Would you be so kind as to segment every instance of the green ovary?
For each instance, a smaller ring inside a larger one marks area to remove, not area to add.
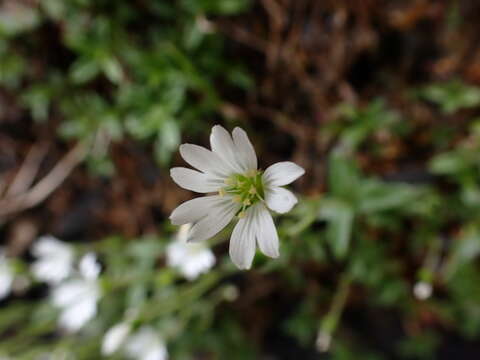
[[[264,197],[264,188],[262,180],[262,171],[255,170],[244,174],[235,174],[226,179],[225,182],[226,186],[219,190],[219,195],[222,196],[229,195],[233,197],[232,201],[242,204],[242,207],[237,216],[241,218],[245,215],[245,211],[251,206],[259,201],[263,201]]]

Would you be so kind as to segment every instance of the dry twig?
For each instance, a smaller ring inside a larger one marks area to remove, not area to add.
[[[32,160],[28,157],[15,179],[18,181],[14,186],[14,190],[9,189],[5,198],[0,199],[0,219],[10,215],[27,209],[35,206],[43,201],[66,179],[76,166],[82,162],[86,154],[86,147],[83,143],[79,143],[63,157],[49,173],[41,180],[27,191],[25,187],[29,185],[33,182],[33,177],[38,169],[33,168],[26,170],[27,162]],[[26,190],[20,194],[18,190]]]

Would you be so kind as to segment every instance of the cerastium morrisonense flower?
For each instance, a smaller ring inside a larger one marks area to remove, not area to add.
[[[198,198],[183,203],[174,210],[170,217],[173,224],[178,225],[193,223],[188,236],[188,241],[201,241],[211,238],[228,225],[235,216],[239,219],[232,233],[229,251],[233,262],[241,269],[249,269],[255,254],[256,243],[265,255],[275,258],[279,256],[279,243],[276,229],[268,208],[279,213],[287,213],[297,202],[296,197],[288,190],[281,187],[292,182],[305,173],[304,169],[292,162],[280,162],[270,166],[264,171],[258,169],[255,151],[245,131],[237,127],[231,135],[222,127],[217,125],[212,128],[210,139],[211,151],[198,145],[184,144],[180,146],[180,153],[184,160],[199,171],[180,167],[171,169],[171,176],[178,185],[186,189],[201,193],[215,193],[217,194]]]

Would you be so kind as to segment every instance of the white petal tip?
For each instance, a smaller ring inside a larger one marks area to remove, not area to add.
[[[246,133],[245,130],[244,130],[241,128],[237,126],[237,127],[234,128],[232,132],[232,133],[236,133],[238,132],[242,133]]]
[[[178,226],[183,225],[180,221],[171,215],[169,218],[169,219],[172,224],[173,225]]]
[[[271,251],[273,252],[267,251],[262,251],[264,255],[270,258],[277,259],[275,258],[279,258],[280,255],[278,250],[274,251]]]
[[[186,143],[179,145],[179,151],[183,158],[185,158],[184,155],[186,153],[184,152],[189,150],[193,144]]]
[[[235,267],[236,265],[238,269],[243,271],[250,270],[251,268],[251,263],[250,265],[235,263],[234,261]]]

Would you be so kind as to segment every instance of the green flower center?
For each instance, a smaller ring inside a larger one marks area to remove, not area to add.
[[[262,171],[257,170],[253,170],[245,174],[234,174],[225,180],[225,186],[219,190],[219,195],[222,196],[228,195],[232,196],[232,201],[243,205],[237,216],[241,218],[245,216],[245,211],[251,206],[258,202],[264,200],[264,188],[262,180]]]

